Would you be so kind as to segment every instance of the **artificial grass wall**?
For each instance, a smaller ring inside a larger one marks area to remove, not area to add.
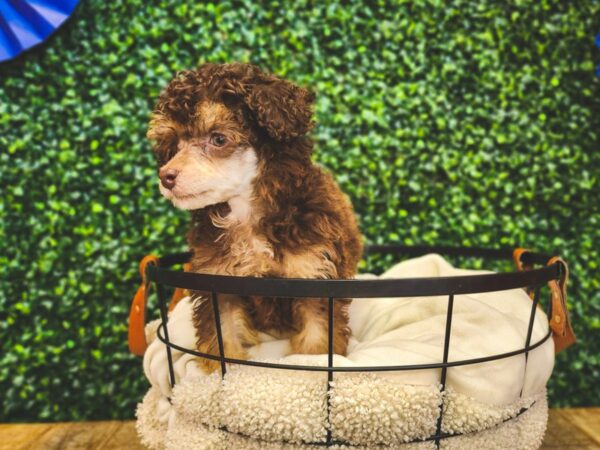
[[[128,418],[147,387],[139,360],[127,354],[126,333],[128,305],[138,283],[137,262],[147,252],[162,254],[183,249],[187,214],[176,210],[159,196],[153,158],[144,135],[150,109],[159,91],[176,71],[206,61],[250,61],[317,91],[316,160],[332,170],[353,201],[367,241],[500,247],[518,245],[561,254],[571,264],[570,306],[579,344],[559,356],[549,387],[553,406],[600,404],[599,308],[599,165],[600,95],[594,68],[600,57],[593,44],[600,10],[599,2],[499,1],[356,2],[230,2],[141,1],[113,2],[83,1],[70,21],[49,43],[0,68],[0,363],[1,421]]]

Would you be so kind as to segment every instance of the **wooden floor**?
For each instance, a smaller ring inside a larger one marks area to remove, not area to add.
[[[571,450],[580,449],[600,449],[600,407],[590,408],[554,409],[549,410],[549,419],[543,446],[542,449],[567,449]]]
[[[0,424],[0,450],[48,449],[65,450],[79,450],[120,449],[135,450],[145,448],[139,443],[133,422],[105,421],[101,422],[82,422],[39,424]],[[583,408],[551,410],[547,431],[542,449],[600,449],[600,407],[596,408]]]

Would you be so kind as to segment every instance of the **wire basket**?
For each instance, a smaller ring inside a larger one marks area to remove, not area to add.
[[[165,344],[171,387],[175,385],[172,349],[201,358],[219,361],[222,378],[227,372],[227,363],[286,370],[327,372],[327,393],[337,372],[372,372],[441,369],[440,383],[442,393],[446,388],[447,372],[453,367],[485,363],[524,354],[526,365],[528,353],[553,337],[557,351],[575,342],[566,311],[566,285],[568,270],[566,263],[560,258],[524,250],[388,245],[373,245],[365,248],[365,255],[379,254],[417,256],[435,252],[449,256],[505,260],[513,259],[519,271],[477,275],[391,279],[356,279],[348,280],[259,278],[215,275],[169,270],[171,266],[187,263],[192,253],[179,253],[158,258],[153,256],[144,257],[140,266],[143,281],[132,305],[129,327],[129,341],[132,352],[141,356],[146,348],[144,329],[148,291],[151,283],[155,284],[161,321],[157,331],[157,338]],[[336,299],[351,298],[356,302],[366,298],[387,297],[422,297],[445,296],[447,308],[442,360],[438,363],[387,366],[337,367],[333,365],[333,312]],[[288,298],[310,297],[328,299],[328,366],[293,365],[230,358],[225,356],[219,309],[219,294],[248,295]],[[524,288],[532,299],[525,342],[522,347],[509,352],[465,360],[448,361],[455,295],[509,290]],[[167,325],[168,312],[183,295],[183,289],[209,292],[213,307],[219,355],[205,354],[194,349],[184,348],[170,341]],[[550,287],[551,295],[548,304],[549,330],[539,341],[531,342],[536,309],[540,303],[540,291],[546,284]],[[434,441],[439,449],[441,439],[461,435],[442,432],[443,401],[437,421],[436,433],[425,439],[413,442]],[[334,440],[329,426],[325,442],[307,444],[326,446],[350,444]],[[175,292],[169,307],[164,286],[174,287]],[[528,409],[524,408],[513,418],[507,420],[513,420]],[[330,414],[329,395],[327,395],[327,413]]]

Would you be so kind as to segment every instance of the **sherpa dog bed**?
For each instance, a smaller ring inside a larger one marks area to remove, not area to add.
[[[144,356],[144,371],[152,386],[137,410],[137,428],[143,443],[152,449],[236,449],[287,450],[321,447],[329,427],[334,442],[346,442],[331,448],[359,448],[428,449],[437,447],[433,441],[414,442],[435,434],[440,408],[443,401],[442,433],[463,435],[440,440],[440,447],[450,449],[537,449],[541,444],[547,421],[546,384],[554,365],[554,346],[552,338],[529,352],[527,357],[523,354],[479,364],[452,367],[448,369],[445,390],[440,389],[440,369],[369,373],[336,373],[330,392],[330,425],[327,418],[327,373],[289,371],[228,364],[224,380],[218,372],[206,375],[198,369],[194,356],[172,349],[176,385],[171,389],[165,345],[157,337],[155,321],[146,327],[150,344]],[[349,312],[353,334],[346,357],[334,355],[334,366],[371,366],[438,363],[443,352],[448,297],[359,299],[351,304]],[[448,362],[488,356],[523,348],[527,333],[532,301],[522,289],[481,294],[457,295],[454,300]],[[399,263],[383,274],[380,278],[436,277],[490,273],[455,269],[440,256],[432,254]],[[253,359],[292,364],[327,366],[327,355],[285,355],[289,342],[264,336],[264,342],[250,350]],[[169,315],[168,330],[170,340],[183,348],[195,348],[195,332],[191,321],[192,303],[187,297]],[[541,340],[548,332],[548,319],[542,310],[537,308],[530,342]]]

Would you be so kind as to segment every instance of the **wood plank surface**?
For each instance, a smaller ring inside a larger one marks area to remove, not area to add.
[[[125,449],[131,450],[146,449],[140,443],[135,428],[134,422],[130,421],[123,422],[119,421],[100,421],[98,422],[79,422],[36,424],[0,424],[0,450],[97,450],[104,449],[108,450]]]
[[[101,421],[99,422],[79,422],[36,424],[0,424],[0,450],[114,450],[118,449],[139,450],[146,448],[140,444],[133,421]],[[600,407],[590,408],[551,409],[548,426],[542,450],[573,449],[600,449]]]
[[[547,429],[542,450],[552,449],[556,450],[561,449],[600,449],[600,407],[588,408],[550,409]]]

